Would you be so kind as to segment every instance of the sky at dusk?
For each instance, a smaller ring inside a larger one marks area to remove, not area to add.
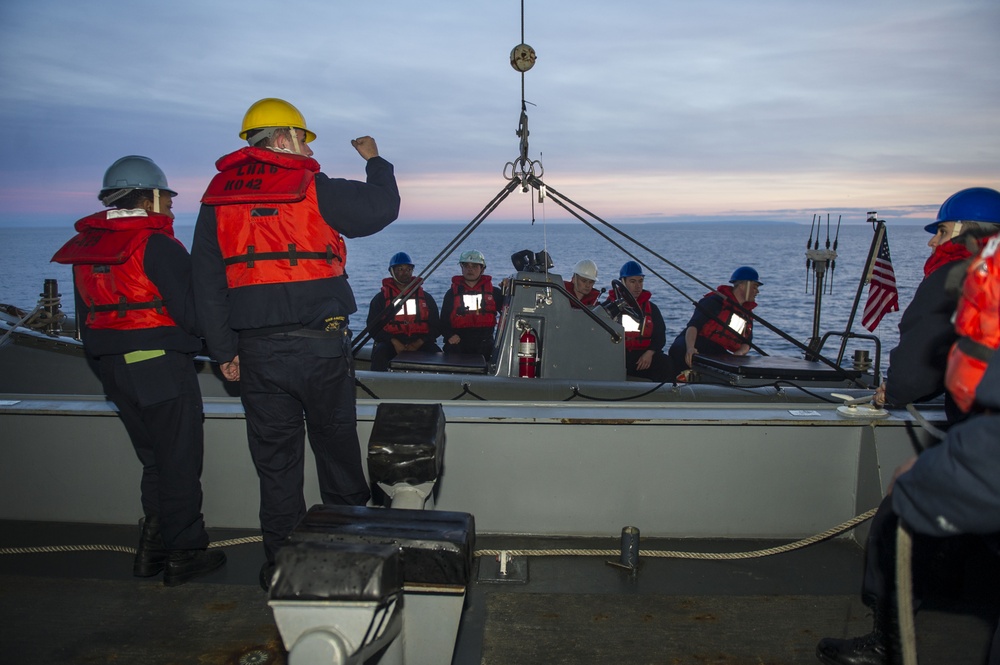
[[[524,0],[524,40],[537,51],[537,65],[523,77],[531,133],[529,157],[542,160],[546,183],[609,221],[730,220],[809,221],[814,212],[844,214],[845,222],[862,222],[868,209],[888,220],[926,222],[948,195],[967,186],[1000,187],[1000,5],[996,0],[838,0],[706,0],[695,2]],[[282,97],[297,106],[318,138],[311,144],[327,175],[363,179],[363,162],[348,142],[356,136],[373,135],[383,156],[394,164],[402,195],[401,221],[469,221],[504,187],[503,165],[517,157],[522,78],[509,64],[510,50],[521,41],[521,3],[516,0],[380,0],[376,2],[146,1],[6,0],[0,4],[0,121],[6,132],[0,164],[0,225],[64,224],[102,207],[96,198],[105,168],[122,155],[144,154],[160,164],[178,195],[174,212],[192,217],[218,157],[245,145],[237,136],[245,109],[261,97]],[[493,216],[505,220],[531,219],[531,197],[516,192]],[[535,215],[556,221],[567,216],[558,207],[535,202]]]

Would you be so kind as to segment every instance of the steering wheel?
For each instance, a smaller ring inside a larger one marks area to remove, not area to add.
[[[610,304],[615,307],[617,311],[609,312],[615,320],[622,314],[626,314],[638,322],[642,322],[643,318],[641,307],[635,298],[620,280],[614,279],[611,283],[612,290],[615,296],[615,300]]]

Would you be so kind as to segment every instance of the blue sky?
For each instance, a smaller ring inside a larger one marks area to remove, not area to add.
[[[524,81],[531,131],[531,157],[542,160],[548,184],[610,221],[726,219],[766,219],[808,222],[814,212],[844,213],[846,222],[863,221],[865,210],[877,210],[888,220],[925,221],[948,195],[966,186],[1000,186],[1000,3],[995,0],[840,0],[705,0],[697,2],[525,0],[524,33],[539,59]],[[124,154],[145,154],[158,162],[179,194],[175,211],[192,216],[218,157],[242,146],[236,135],[245,109],[260,97],[284,97],[300,109],[319,138],[312,145],[326,173],[363,178],[363,164],[348,141],[369,133],[396,168],[403,198],[401,221],[468,221],[502,188],[504,164],[516,157],[522,78],[508,63],[509,51],[521,41],[521,4],[515,0],[381,0],[377,2],[143,1],[8,0],[0,5],[0,120],[7,136],[0,160],[0,225],[66,223],[101,207],[95,198],[105,168]],[[530,197],[516,194],[493,215],[501,220],[530,219]],[[535,214],[555,220],[566,216],[555,205],[536,206]]]

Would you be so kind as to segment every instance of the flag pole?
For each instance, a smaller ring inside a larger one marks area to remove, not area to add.
[[[841,364],[849,337],[852,331],[853,325],[865,285],[870,282],[875,259],[885,233],[885,221],[877,219],[877,213],[869,210],[867,221],[874,225],[874,233],[872,241],[854,300],[847,326],[846,333],[841,339],[841,343],[836,362],[837,366]]]

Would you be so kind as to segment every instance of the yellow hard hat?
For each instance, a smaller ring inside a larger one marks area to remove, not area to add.
[[[310,142],[316,138],[315,134],[308,129],[303,116],[296,107],[286,101],[275,98],[265,98],[254,103],[247,111],[244,117],[239,137],[246,140],[248,133],[261,128],[278,127],[291,127],[304,130],[306,136],[305,141]]]

